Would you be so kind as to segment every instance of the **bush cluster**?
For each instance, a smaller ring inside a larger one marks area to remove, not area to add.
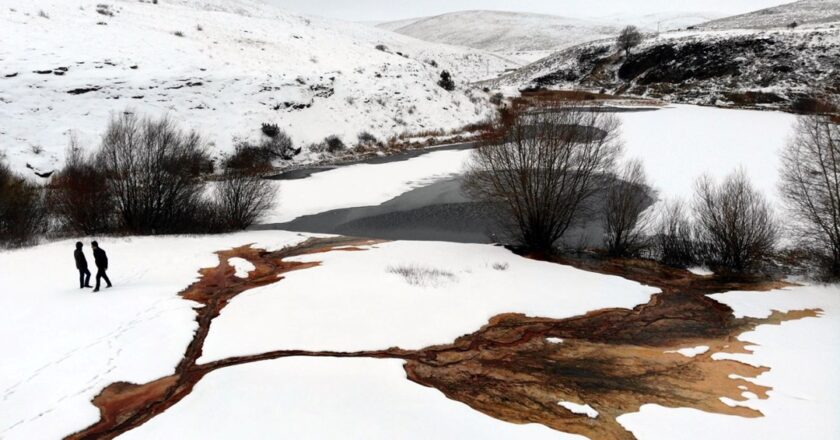
[[[221,173],[215,174],[204,140],[198,133],[183,131],[170,120],[146,118],[127,112],[112,118],[101,143],[92,154],[85,154],[75,141],[71,142],[65,166],[54,174],[46,186],[37,185],[15,174],[4,164],[0,163],[0,246],[20,246],[30,243],[43,233],[104,234],[131,234],[144,235],[223,232],[246,229],[272,207],[275,199],[274,187],[250,168],[238,169],[227,164]],[[262,147],[267,151],[276,151],[283,139],[280,132]]]

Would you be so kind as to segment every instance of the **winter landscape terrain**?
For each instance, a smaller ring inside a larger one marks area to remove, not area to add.
[[[0,1],[0,306],[5,313],[0,332],[0,439],[304,438],[683,439],[840,439],[840,288],[836,283],[839,204],[823,201],[840,196],[840,1],[804,0],[729,18],[718,12],[589,13],[573,18],[524,12],[462,11],[368,25],[298,13],[259,0],[35,0]],[[89,250],[94,239],[107,251],[112,288],[81,290],[71,253],[79,240],[94,277],[103,262]],[[539,248],[524,227],[576,210],[562,236]],[[638,44],[619,47],[627,24],[638,26]],[[150,122],[165,116],[201,139]],[[517,203],[530,206],[535,216],[516,223]],[[488,176],[505,191],[486,199]],[[816,217],[830,226],[806,229],[814,205]],[[605,154],[600,165],[563,168]],[[577,188],[581,203],[557,204]],[[704,222],[710,212],[732,221]],[[135,132],[127,115],[141,115]],[[644,177],[625,171],[638,164]],[[748,189],[730,182],[742,175]],[[617,210],[631,221],[615,221]]]

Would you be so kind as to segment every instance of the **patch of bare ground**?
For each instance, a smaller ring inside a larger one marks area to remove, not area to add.
[[[274,252],[245,247],[219,252],[219,266],[201,270],[201,279],[182,292],[182,296],[202,304],[196,309],[199,328],[173,375],[142,385],[116,383],[107,387],[92,401],[100,410],[101,421],[67,438],[75,439],[112,438],[141,425],[182,400],[205,375],[220,368],[292,356],[388,358],[404,359],[408,379],[442,391],[449,399],[458,400],[487,415],[512,423],[539,423],[559,431],[579,434],[595,439],[634,439],[615,419],[648,403],[747,417],[759,417],[762,413],[744,406],[730,406],[720,398],[742,401],[746,391],[765,399],[770,388],[747,381],[769,370],[730,360],[713,360],[713,353],[748,353],[748,342],[738,340],[737,336],[760,325],[778,325],[789,320],[818,316],[819,310],[776,312],[766,319],[736,318],[731,309],[705,295],[733,290],[770,290],[787,285],[774,280],[703,277],[647,261],[555,259],[551,261],[595,272],[623,277],[662,289],[649,302],[632,309],[605,309],[566,319],[538,318],[515,314],[501,314],[473,334],[462,336],[452,343],[418,350],[389,349],[348,353],[281,350],[197,364],[212,321],[231,299],[242,292],[279,281],[285,273],[318,265],[286,261],[288,257],[339,250],[353,252],[376,242],[349,238],[311,239],[299,245]],[[234,257],[244,258],[256,266],[247,278],[238,278],[228,260]],[[567,410],[560,402],[587,404],[598,412],[596,417]],[[710,348],[690,358],[676,351],[699,346]]]

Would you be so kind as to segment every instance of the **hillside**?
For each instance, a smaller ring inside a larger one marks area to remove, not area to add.
[[[61,165],[70,136],[75,134],[84,145],[95,145],[111,114],[128,109],[156,116],[167,114],[180,123],[205,135],[217,154],[230,151],[238,140],[258,137],[261,123],[274,121],[287,131],[299,146],[336,134],[352,145],[360,131],[367,130],[381,139],[398,134],[435,129],[454,129],[485,119],[491,111],[483,93],[467,89],[466,82],[493,77],[513,64],[478,50],[432,44],[363,25],[290,14],[257,1],[235,0],[160,0],[159,4],[133,0],[35,0],[0,9],[0,155],[17,170],[49,171]],[[436,85],[442,69],[450,70],[459,88],[450,93]],[[298,160],[306,160],[306,148]]]
[[[616,25],[607,25],[596,22],[549,15],[510,12],[488,11],[462,11],[430,17],[378,24],[378,27],[426,41],[469,47],[494,52],[508,58],[525,63],[534,61],[564,48],[587,41],[594,40],[617,34],[620,28]]]
[[[486,82],[484,86],[512,91],[533,88],[587,88],[615,93],[660,98],[676,102],[718,105],[756,106],[776,108],[785,108],[793,105],[802,94],[814,88],[833,93],[840,91],[840,29],[827,28],[820,30],[673,32],[645,41],[628,56],[614,47],[614,41],[607,40],[581,45],[566,50],[496,80]]]
[[[667,12],[637,15],[632,15],[620,14],[594,18],[593,21],[596,21],[611,24],[617,27],[622,27],[628,25],[634,25],[651,32],[658,30],[662,32],[676,30],[696,25],[724,17],[725,14],[707,11],[686,11],[684,12]]]
[[[764,29],[785,27],[793,23],[800,25],[840,22],[840,1],[834,0],[803,0],[795,2],[731,17],[716,20],[700,25],[706,29]]]

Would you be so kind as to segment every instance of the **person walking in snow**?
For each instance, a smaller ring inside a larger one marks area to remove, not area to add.
[[[78,269],[80,278],[80,289],[91,288],[90,281],[91,273],[88,268],[88,264],[85,256],[83,252],[83,242],[77,242],[75,247],[74,256],[76,267]]]
[[[99,247],[97,242],[93,241],[91,245],[96,266],[97,266],[96,285],[93,291],[97,293],[100,289],[100,280],[103,279],[106,281],[108,289],[109,288],[113,287],[105,271],[108,269],[108,259],[104,250]]]

